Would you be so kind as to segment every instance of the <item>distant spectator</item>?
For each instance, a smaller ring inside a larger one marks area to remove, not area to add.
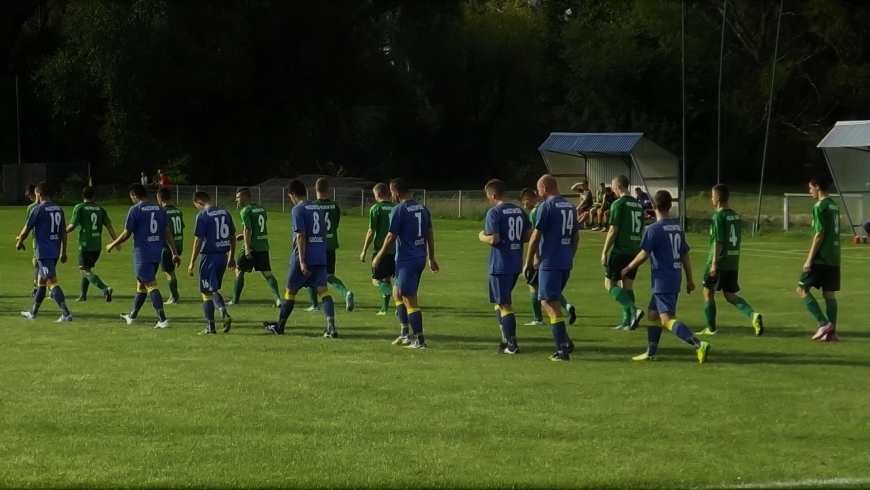
[[[588,187],[588,183],[584,181],[572,186],[572,190],[577,190],[580,195],[580,203],[577,207],[578,218],[577,220],[580,225],[581,229],[583,228],[587,218],[588,218],[591,207],[592,209],[594,197],[591,191]]]
[[[147,186],[149,183],[149,179],[145,172],[141,172],[140,181],[140,182],[143,186]]]
[[[604,198],[601,206],[598,210],[599,218],[599,226],[592,231],[598,231],[605,232],[609,230],[609,226],[610,208],[613,203],[618,197],[613,191],[611,187],[606,187],[604,190]]]
[[[635,194],[635,198],[639,201],[642,206],[644,210],[652,209],[652,202],[650,197],[648,193],[644,192],[639,186],[634,189]]]
[[[158,187],[160,187],[171,188],[171,184],[170,180],[167,175],[160,170],[158,168],[158,174],[157,181]]]

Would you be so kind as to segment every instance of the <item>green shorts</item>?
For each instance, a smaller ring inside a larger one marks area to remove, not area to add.
[[[716,291],[720,291],[728,293],[736,293],[740,291],[738,280],[738,270],[718,270],[715,277],[710,276],[709,265],[705,270],[703,280],[704,288]]]
[[[176,267],[172,260],[172,253],[170,249],[164,248],[161,255],[161,266],[162,270],[166,273],[171,273],[175,271]],[[177,252],[180,256],[182,254],[182,250],[178,248]]]
[[[608,259],[605,274],[606,278],[612,281],[621,281],[623,278],[621,274],[622,270],[629,265],[634,260],[635,256],[627,255],[611,254]],[[628,273],[625,277],[633,281],[637,275],[637,267]]]
[[[839,266],[834,266],[818,264],[813,264],[809,272],[803,272],[799,279],[799,287],[805,290],[816,288],[825,291],[835,292],[840,290],[841,275]]]
[[[326,270],[328,275],[334,275],[336,268],[336,250],[327,250],[327,259]]]
[[[259,272],[271,272],[270,255],[269,251],[251,251],[251,258],[246,258],[244,248],[239,253],[237,260],[237,267],[241,272],[250,273],[255,270]]]
[[[101,251],[97,250],[98,251],[79,251],[79,270],[88,270],[93,268],[96,264],[100,257]]]

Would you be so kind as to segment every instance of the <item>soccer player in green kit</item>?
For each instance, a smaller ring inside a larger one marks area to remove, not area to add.
[[[370,208],[369,217],[369,224],[360,258],[361,262],[365,263],[369,247],[372,246],[372,258],[378,255],[389,232],[391,212],[396,205],[391,200],[389,187],[382,182],[373,187],[373,193],[377,203]],[[391,279],[395,274],[395,245],[392,245],[377,267],[372,267],[372,281],[382,296],[382,305],[377,315],[385,316],[387,312],[392,293]]]
[[[538,275],[536,270],[526,280],[529,287],[529,297],[533,315],[533,321],[526,323],[525,326],[545,326],[543,318],[542,305],[538,297]],[[537,210],[541,200],[534,189],[524,189],[521,194],[521,205],[529,214],[530,221],[533,228],[536,222]],[[568,303],[563,294],[560,301],[563,308],[565,308],[569,316],[569,325],[574,325],[576,322],[576,309],[572,304]]]
[[[276,307],[280,307],[281,303],[277,281],[272,272],[270,262],[270,248],[268,238],[267,214],[265,209],[258,204],[252,202],[251,193],[248,188],[241,188],[236,191],[235,198],[240,214],[243,231],[235,239],[243,244],[239,251],[237,260],[236,275],[233,285],[233,296],[229,305],[239,304],[241,293],[244,287],[245,274],[251,272],[255,269],[261,273],[266,281]]]
[[[820,176],[810,180],[808,184],[809,192],[817,201],[812,210],[814,236],[809,253],[799,280],[797,292],[807,310],[817,320],[819,327],[812,340],[834,342],[838,340],[836,329],[838,307],[836,292],[840,290],[840,265],[841,257],[839,221],[840,221],[839,208],[835,201],[829,197],[829,182],[826,176]],[[813,288],[821,289],[826,306],[826,313],[823,313],[817,301],[809,291]]]
[[[354,295],[335,274],[336,252],[339,247],[338,232],[341,215],[339,204],[329,198],[329,185],[327,179],[319,178],[315,183],[315,189],[317,197],[314,203],[318,205],[325,211],[327,251],[327,282],[331,285],[346,299],[346,311],[354,311]],[[309,296],[312,305],[307,311],[319,311],[316,292],[313,288],[309,288]]]
[[[627,275],[622,276],[622,270],[632,262],[639,252],[643,231],[643,206],[629,193],[629,178],[623,175],[613,178],[612,185],[620,197],[611,204],[609,219],[610,227],[606,237],[600,261],[605,270],[605,288],[623,309],[622,323],[614,328],[620,330],[635,330],[645,314],[642,309],[636,308],[633,284],[638,269],[631,269]]]
[[[32,260],[33,274],[33,288],[30,296],[32,299],[36,295],[38,287],[38,282],[39,268],[36,259],[36,238],[34,237],[31,243],[31,245],[33,252]],[[27,216],[29,217],[31,210],[39,204],[36,197],[35,192],[36,184],[28,184],[25,189],[25,196],[30,202],[26,210]]]
[[[736,295],[739,291],[738,274],[741,239],[741,225],[740,216],[729,207],[730,190],[725,184],[718,184],[712,188],[712,202],[716,210],[713,216],[710,231],[710,247],[704,279],[704,287],[703,294],[705,302],[704,311],[707,327],[697,335],[713,335],[717,332],[715,295],[716,291],[722,291],[727,302],[733,305],[742,313],[751,319],[756,336],[762,336],[764,332],[763,319],[762,315],[755,312],[743,298]]]
[[[102,230],[105,226],[113,240],[117,239],[117,235],[112,225],[111,220],[104,208],[95,203],[95,188],[88,186],[83,189],[83,202],[78,204],[74,207],[70,221],[66,229],[69,234],[78,227],[79,267],[81,275],[80,294],[77,301],[86,301],[88,289],[91,284],[101,290],[106,302],[112,302],[113,289],[105,285],[98,275],[91,271],[99,259],[102,248]]]
[[[157,197],[158,203],[165,212],[168,226],[172,234],[175,247],[179,256],[183,251],[183,247],[184,237],[183,233],[185,225],[182,211],[172,204],[172,197],[170,189],[166,187],[161,187],[157,192]],[[176,266],[173,262],[172,257],[172,253],[167,244],[164,244],[161,259],[161,266],[167,277],[168,285],[170,292],[170,296],[166,303],[169,304],[177,304],[179,301],[178,282],[176,274]]]

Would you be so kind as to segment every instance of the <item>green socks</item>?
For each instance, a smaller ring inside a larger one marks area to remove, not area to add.
[[[567,310],[567,308],[569,304],[567,300],[563,295],[560,296],[560,301],[562,308]]]
[[[383,282],[378,282],[377,289],[382,297],[382,304],[381,311],[386,312],[389,308],[389,304],[392,297],[392,289],[389,283]]]
[[[807,310],[818,322],[820,326],[827,324],[829,321],[828,319],[822,311],[819,304],[813,296],[809,295],[802,299],[802,301]]]
[[[538,298],[537,292],[530,292],[529,296],[532,310],[533,314],[533,319],[537,322],[543,322],[542,311],[542,306]]]
[[[86,275],[81,277],[80,288],[80,297],[82,298],[86,298],[90,283]]]
[[[277,280],[274,275],[272,275],[265,278],[270,292],[272,295],[274,300],[278,301],[280,298],[279,288]]]
[[[623,326],[628,321],[633,311],[634,305],[627,291],[618,286],[612,286],[609,291],[610,295],[623,307]]]
[[[626,292],[628,295],[631,301],[632,305],[636,305],[636,303],[635,294],[633,290],[626,290]]]
[[[308,291],[309,297],[312,307],[319,307],[319,304],[317,294],[314,288],[308,288]]]
[[[838,310],[838,303],[836,299],[825,299],[826,306],[827,318],[832,324],[836,326],[837,322]]]
[[[239,303],[241,293],[244,288],[245,280],[244,275],[237,275],[235,278],[233,283],[232,298],[233,303]]]
[[[172,279],[168,281],[168,285],[170,292],[170,297],[175,299],[177,300],[179,299],[178,284],[178,280],[176,279]]]
[[[739,296],[735,298],[734,305],[738,311],[748,318],[752,318],[754,314],[754,311],[750,305],[743,298]]]
[[[704,306],[704,314],[707,328],[714,333],[716,330],[716,325],[717,307],[715,301],[705,301]]]
[[[347,296],[348,290],[345,285],[342,280],[337,277],[333,275],[328,278],[327,282],[334,287],[339,294],[343,297]]]
[[[100,278],[99,276],[92,272],[90,272],[85,276],[88,281],[96,287],[102,291],[104,291],[107,287]]]

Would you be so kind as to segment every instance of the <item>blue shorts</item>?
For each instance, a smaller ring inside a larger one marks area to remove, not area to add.
[[[52,279],[56,277],[56,269],[57,259],[36,259],[37,268],[38,268],[39,277],[44,280],[48,279]]]
[[[134,263],[134,269],[136,278],[139,283],[144,284],[156,282],[156,276],[159,265],[158,261],[153,263]]]
[[[398,290],[400,295],[404,297],[415,296],[418,294],[419,285],[422,274],[426,266],[426,257],[416,259],[404,260],[396,263],[396,277],[395,286]]]
[[[542,301],[560,301],[563,291],[567,284],[571,271],[569,270],[542,270],[538,271],[538,299]]]
[[[658,294],[654,293],[651,297],[648,308],[649,311],[655,311],[661,314],[668,314],[672,316],[676,316],[677,302],[679,294],[677,293]]]
[[[305,276],[302,272],[299,263],[291,263],[289,268],[286,288],[292,291],[298,291],[304,288],[318,288],[327,286],[327,274],[326,265],[308,265],[309,275]]]
[[[512,304],[512,292],[517,282],[519,274],[491,274],[489,277],[489,293],[490,303],[497,305]]]
[[[227,268],[228,256],[222,253],[216,254],[206,254],[200,255],[199,268],[199,272],[200,292],[204,294],[218,292],[222,286],[222,281]]]

